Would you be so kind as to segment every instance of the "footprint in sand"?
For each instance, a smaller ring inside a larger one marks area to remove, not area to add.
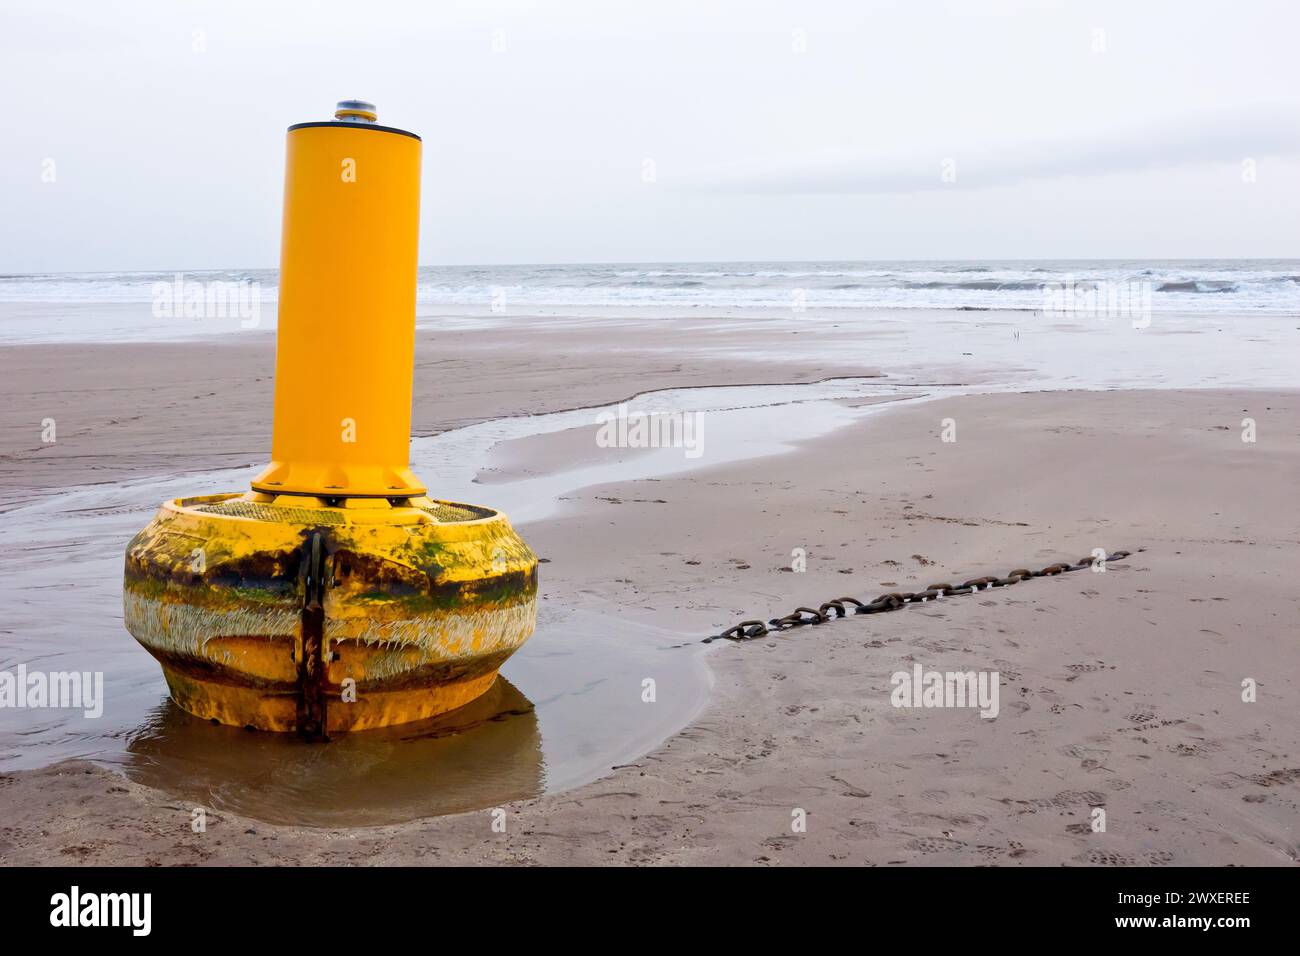
[[[1105,669],[1106,665],[1102,662],[1094,663],[1076,663],[1065,665],[1066,669],[1076,674],[1097,672]]]
[[[1250,782],[1258,786],[1264,787],[1281,786],[1293,784],[1300,780],[1300,768],[1286,768],[1265,773],[1255,774],[1248,778]]]
[[[911,840],[905,845],[907,849],[915,850],[924,853],[931,853],[950,852],[965,849],[969,844],[953,839],[941,837],[925,837]]]
[[[1028,851],[1019,843],[1013,841],[1004,847],[996,845],[976,845],[973,849],[979,855],[989,860],[1000,858],[1004,856],[1018,857],[1026,855]]]
[[[1171,752],[1180,756],[1203,757],[1222,750],[1222,745],[1216,742],[1207,740],[1205,741],[1182,742],[1166,748]]]
[[[1121,867],[1144,866],[1158,866],[1167,865],[1173,862],[1173,855],[1165,851],[1153,851],[1137,854],[1131,854],[1120,852],[1093,849],[1082,855],[1074,858],[1077,861],[1099,866],[1116,866]]]
[[[965,814],[947,815],[935,813],[913,812],[908,812],[899,815],[896,819],[897,823],[903,826],[913,826],[917,827],[940,826],[947,828],[974,827],[986,824],[990,818],[981,814]]]
[[[1069,790],[1060,792],[1049,798],[1018,799],[1004,798],[1002,802],[1021,805],[1020,813],[1032,813],[1041,810],[1105,807],[1106,801],[1106,794],[1096,791],[1078,791]]]
[[[1086,746],[1078,744],[1074,744],[1058,748],[1057,753],[1070,758],[1082,760],[1096,760],[1103,761],[1110,755],[1111,751],[1107,749]]]
[[[1018,681],[1021,675],[1014,667],[1012,662],[1001,659],[993,660],[993,663],[998,669],[1001,676],[1007,680],[1013,682]]]

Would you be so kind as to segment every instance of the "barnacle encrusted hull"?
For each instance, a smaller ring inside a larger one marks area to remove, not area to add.
[[[499,511],[426,499],[329,499],[252,493],[169,500],[127,547],[123,612],[127,629],[160,662],[173,697],[186,711],[227,724],[317,734],[398,724],[430,717],[464,705],[488,689],[504,661],[531,635],[536,622],[537,558]]]

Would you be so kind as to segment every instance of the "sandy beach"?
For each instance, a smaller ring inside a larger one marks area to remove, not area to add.
[[[702,689],[667,664],[648,703],[635,662],[587,706],[576,691],[567,737],[579,752],[613,700],[626,701],[628,736],[646,744],[573,788],[535,787],[499,804],[490,789],[471,810],[377,826],[306,826],[210,807],[204,834],[191,832],[192,801],[180,777],[148,783],[98,752],[114,745],[61,730],[60,760],[34,758],[31,742],[54,732],[27,725],[2,735],[0,855],[7,864],[391,863],[1217,865],[1287,864],[1300,858],[1300,725],[1294,633],[1300,520],[1286,502],[1300,472],[1300,397],[1261,374],[1247,389],[1184,367],[1185,382],[1154,374],[1166,354],[1113,347],[1108,368],[1126,386],[1073,388],[1029,360],[979,346],[1042,328],[1034,316],[951,316],[971,333],[922,351],[870,318],[812,326],[760,317],[491,321],[418,333],[413,429],[431,461],[460,436],[478,436],[470,469],[477,501],[522,504],[518,526],[541,557],[544,614],[598,615],[662,635],[651,660],[698,660],[708,679]],[[266,460],[275,337],[260,333],[168,343],[22,345],[0,348],[0,522],[13,540],[36,540],[38,516],[63,494],[247,467]],[[860,598],[1083,557],[1096,550],[1144,550],[1110,566],[786,632],[741,644],[699,641],[744,618],[766,618],[847,594]],[[152,663],[113,619],[91,636],[72,613],[112,615],[111,601],[51,578],[48,592],[10,585],[1,651],[6,667],[56,652],[96,660],[90,641],[112,643],[114,660]],[[699,393],[703,453],[600,447],[594,409]],[[891,675],[923,669],[997,672],[1001,712],[992,720],[969,710],[893,707]],[[81,540],[57,530],[0,560],[12,583],[34,564],[50,575],[89,547],[102,575],[119,566],[125,539]],[[543,719],[537,774],[556,772],[555,730]],[[58,442],[41,443],[41,421],[57,420]],[[1110,333],[1081,329],[1074,341],[1094,343]],[[158,701],[159,678],[132,691]],[[537,489],[556,489],[554,501],[532,507]],[[1212,357],[1212,327],[1193,346]],[[1171,350],[1192,348],[1166,326]],[[1243,441],[1243,419],[1253,419],[1256,441]],[[1250,354],[1280,363],[1266,342]],[[36,655],[27,635],[43,626]]]

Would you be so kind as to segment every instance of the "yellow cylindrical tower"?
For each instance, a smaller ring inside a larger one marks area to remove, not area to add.
[[[272,462],[251,484],[256,491],[339,497],[402,497],[424,493],[425,487],[408,468],[418,243],[421,140],[416,134],[373,124],[373,107],[366,113],[350,101],[340,105],[336,121],[291,126],[287,136]]]

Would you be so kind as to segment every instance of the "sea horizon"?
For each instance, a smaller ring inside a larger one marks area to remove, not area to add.
[[[427,265],[419,267],[417,305],[487,307],[499,312],[508,306],[614,307],[672,305],[743,308],[1031,309],[1044,308],[1045,294],[1065,287],[1079,291],[1125,285],[1151,296],[1151,310],[1197,314],[1247,312],[1300,315],[1300,258],[1109,259],[988,259],[874,260],[763,260]],[[278,285],[278,268],[179,269],[0,273],[0,302],[154,302],[164,285],[177,282],[255,284],[263,300],[274,299]]]

